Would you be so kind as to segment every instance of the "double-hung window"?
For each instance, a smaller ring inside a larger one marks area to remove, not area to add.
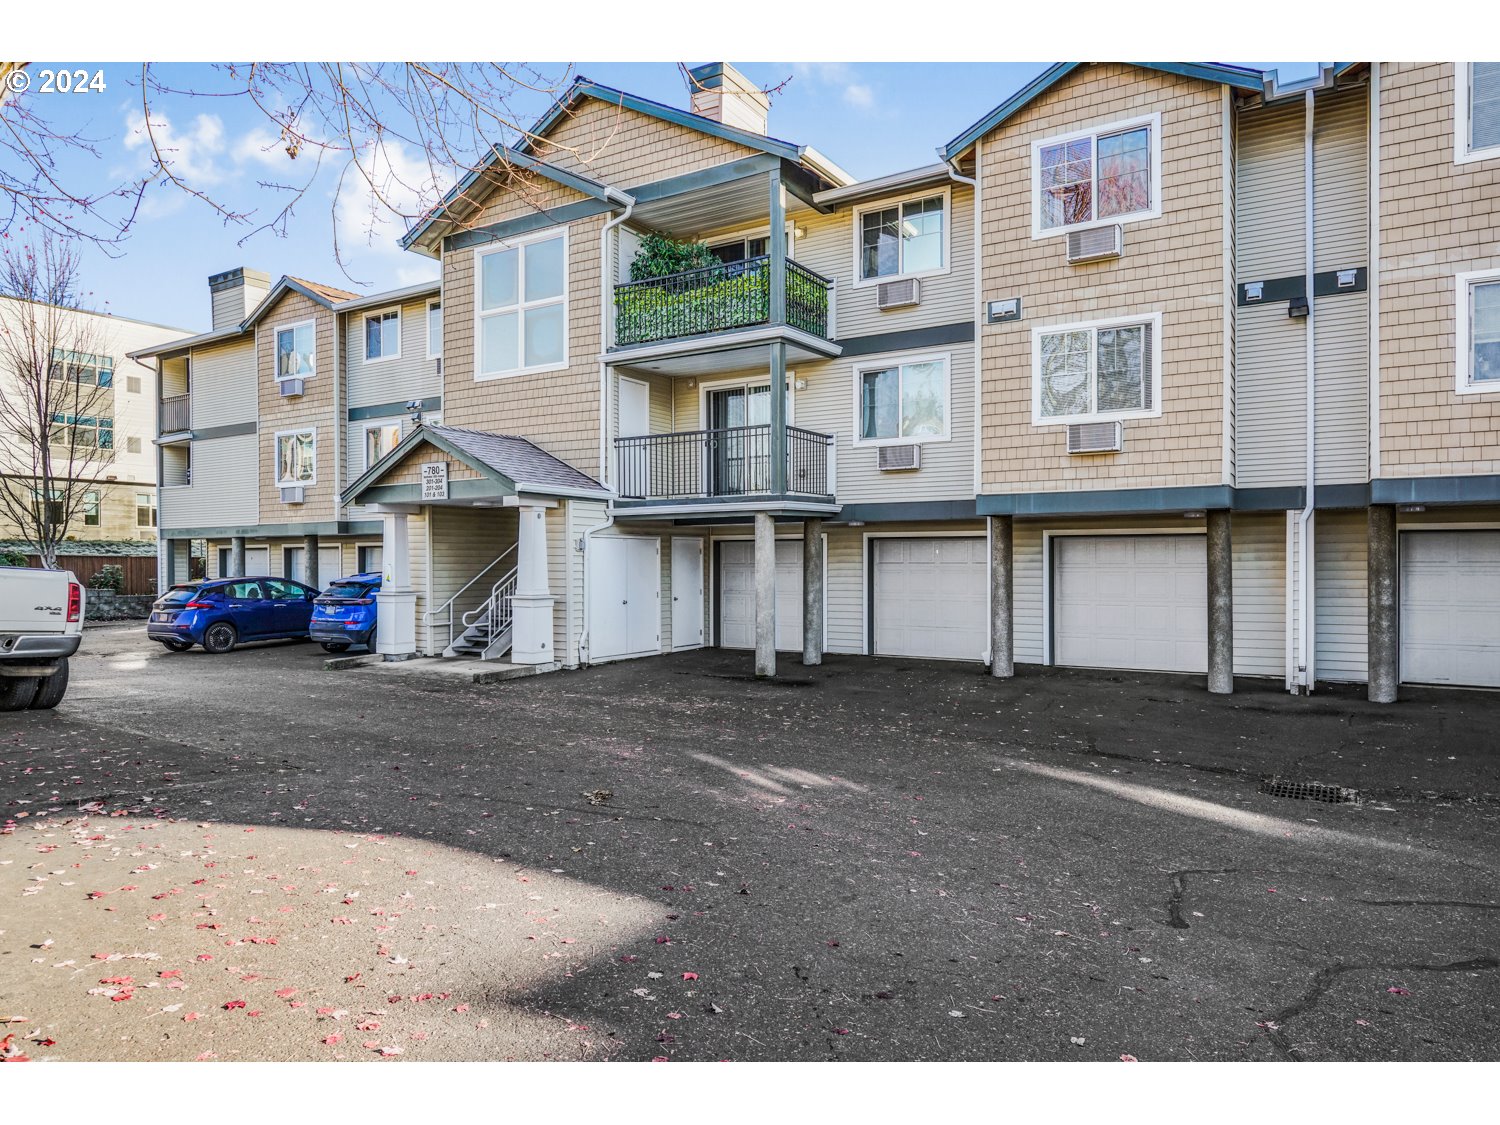
[[[441,302],[436,300],[428,302],[427,309],[427,357],[435,359],[442,357],[442,309]]]
[[[855,372],[857,404],[857,444],[905,443],[946,440],[949,436],[949,358],[945,355],[915,358],[895,363],[858,367]]]
[[[315,450],[316,434],[314,429],[280,432],[275,435],[276,449],[277,486],[309,485],[315,482]]]
[[[896,202],[886,206],[855,211],[859,280],[870,283],[897,277],[918,276],[941,272],[947,268],[948,248],[948,192]]]
[[[1455,162],[1464,163],[1475,160],[1500,157],[1500,62],[1460,62],[1455,64],[1454,132]]]
[[[1037,425],[1116,420],[1132,417],[1151,417],[1160,415],[1158,344],[1160,324],[1159,314],[1033,329],[1033,423]]]
[[[135,494],[137,528],[148,528],[155,527],[157,522],[157,513],[154,492],[139,492]]]
[[[82,503],[83,522],[86,527],[100,527],[101,517],[100,495],[98,491],[90,490],[84,492]]]
[[[365,348],[364,361],[368,362],[399,357],[401,349],[401,327],[399,310],[393,309],[367,315],[364,319],[365,335]]]
[[[278,329],[275,333],[275,371],[277,379],[306,378],[315,375],[315,321],[307,321]]]
[[[1458,274],[1456,282],[1456,393],[1500,392],[1500,269]]]
[[[365,469],[373,466],[383,457],[394,449],[401,439],[401,422],[396,421],[371,424],[365,431]]]
[[[566,364],[566,233],[556,233],[526,241],[477,250],[476,304],[478,348],[477,378],[489,378],[556,369]]]
[[[1080,228],[1160,216],[1160,116],[1155,114],[1096,129],[1046,139],[1032,144],[1033,216],[1033,237],[1041,237]]]

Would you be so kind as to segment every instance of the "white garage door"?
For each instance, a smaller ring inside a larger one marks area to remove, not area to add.
[[[923,538],[878,538],[874,540],[873,647],[874,654],[976,661],[983,661],[988,647],[988,616],[986,540],[981,537],[927,537]]]
[[[754,541],[732,540],[719,544],[720,560],[718,596],[719,606],[718,644],[724,648],[751,649],[755,647]],[[802,627],[802,540],[777,540],[776,547],[776,649],[801,652],[803,646]]]
[[[270,549],[267,545],[260,547],[245,547],[245,576],[270,576]]]
[[[1401,536],[1401,644],[1402,679],[1411,682],[1500,687],[1500,531],[1405,532]]]
[[[590,594],[589,659],[594,662],[660,652],[660,542],[656,538],[595,536],[590,542],[588,564]]]
[[[340,545],[320,546],[318,554],[318,585],[325,589],[337,579],[345,576],[342,570],[342,551]]]
[[[1058,665],[1182,672],[1207,672],[1207,600],[1206,539],[1199,535],[1159,535],[1155,536],[1058,536],[1053,538],[1053,662]]]

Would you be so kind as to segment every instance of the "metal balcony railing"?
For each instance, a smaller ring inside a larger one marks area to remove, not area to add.
[[[164,397],[160,404],[160,423],[159,432],[165,434],[189,430],[191,426],[190,417],[190,395],[184,394],[178,396]]]
[[[771,426],[755,426],[636,436],[615,439],[619,494],[624,499],[679,500],[726,498],[771,494]],[[787,448],[787,495],[831,496],[829,465],[832,436],[790,426],[786,428]]]
[[[770,322],[771,261],[767,255],[730,263],[720,264],[666,276],[622,284],[615,287],[615,345],[622,346],[711,334]],[[786,321],[790,326],[827,339],[830,280],[789,259],[786,264]]]

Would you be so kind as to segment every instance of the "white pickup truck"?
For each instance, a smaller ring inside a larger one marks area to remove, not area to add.
[[[62,700],[68,686],[69,658],[78,650],[81,641],[84,615],[84,589],[70,571],[0,567],[0,711],[53,708]]]

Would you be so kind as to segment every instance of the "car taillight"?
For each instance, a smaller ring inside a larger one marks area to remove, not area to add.
[[[196,601],[192,601],[185,604],[183,608],[194,609],[205,609],[214,608],[213,603]]]
[[[375,599],[367,597],[363,598],[352,599],[352,604],[361,605],[370,605],[375,604]]]
[[[83,601],[82,588],[77,582],[69,584],[67,623],[79,622],[81,618]]]

